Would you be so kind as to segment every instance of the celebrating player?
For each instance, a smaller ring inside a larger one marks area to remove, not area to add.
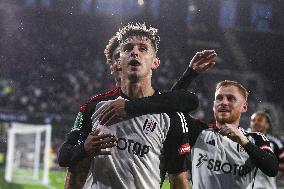
[[[103,132],[113,133],[117,138],[117,147],[112,149],[111,156],[98,156],[94,158],[93,149],[88,150],[87,146],[92,147],[94,142],[90,133],[95,127],[100,125],[97,119],[102,109],[113,99],[120,98],[131,99],[140,98],[146,96],[161,97],[167,100],[167,94],[159,94],[151,87],[151,80],[152,70],[156,69],[159,65],[159,61],[156,56],[158,37],[154,28],[147,29],[145,25],[138,24],[134,25],[129,24],[120,31],[122,44],[121,63],[121,88],[105,95],[100,95],[94,98],[81,108],[76,126],[68,136],[67,140],[63,145],[60,152],[59,161],[62,166],[68,166],[70,171],[75,175],[80,173],[80,166],[87,168],[92,163],[90,176],[85,184],[85,187],[102,188],[158,188],[163,180],[164,170],[174,174],[184,172],[187,168],[186,162],[187,144],[183,138],[186,132],[186,128],[182,119],[183,114],[172,113],[154,114],[150,114],[140,117],[133,118],[121,123],[119,127],[113,127],[109,130],[106,130],[102,127]],[[187,92],[183,92],[183,104],[189,105],[186,108],[178,106],[183,111],[198,107],[197,106],[196,96]],[[179,183],[172,181],[174,187],[176,187],[181,184],[179,179]],[[157,107],[168,107],[158,102]],[[126,104],[136,104],[135,99]],[[174,160],[176,164],[165,163]],[[93,128],[91,118],[93,111]],[[151,98],[145,98],[145,103]],[[85,169],[85,175],[90,169]],[[128,127],[129,123],[134,127]],[[166,152],[162,155],[162,149]]]

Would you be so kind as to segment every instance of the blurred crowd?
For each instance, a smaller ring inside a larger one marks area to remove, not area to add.
[[[1,69],[6,71],[0,74],[0,111],[22,112],[34,115],[41,113],[46,113],[75,116],[81,104],[94,95],[115,87],[108,67],[105,63],[103,52],[108,40],[118,28],[112,28],[107,31],[99,29],[102,27],[106,28],[105,24],[112,25],[97,17],[84,14],[70,15],[47,9],[31,8],[26,8],[22,13],[21,20],[15,21],[16,28],[5,28],[5,24],[0,25],[1,39]],[[198,117],[210,121],[212,96],[215,82],[224,79],[236,79],[245,85],[249,84],[240,69],[228,47],[217,27],[213,35],[211,32],[209,39],[207,34],[200,35],[200,39],[196,40],[189,36],[176,34],[168,35],[168,30],[161,28],[160,33],[162,40],[159,53],[161,64],[160,68],[154,72],[154,86],[161,90],[169,90],[185,70],[196,51],[210,48],[215,50],[218,54],[217,64],[213,71],[198,77],[192,84],[190,90],[198,95],[200,102],[200,108],[194,113]],[[259,102],[253,92],[250,98],[250,107],[249,114],[253,112]],[[248,88],[253,90],[258,87],[253,83]],[[186,30],[189,28],[176,25],[182,29]],[[213,38],[215,42],[205,43]]]

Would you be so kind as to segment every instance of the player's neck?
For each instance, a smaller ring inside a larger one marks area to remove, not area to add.
[[[154,93],[155,92],[151,84],[151,80],[144,80],[137,82],[132,82],[128,80],[129,81],[122,82],[121,89],[124,94],[131,98],[140,98],[150,96],[152,96]]]
[[[230,126],[230,127],[237,128],[239,127],[239,121],[241,120],[237,120],[231,123],[225,123],[226,124]],[[222,126],[223,125],[225,124],[223,123],[220,123],[216,121],[216,126],[219,130]]]

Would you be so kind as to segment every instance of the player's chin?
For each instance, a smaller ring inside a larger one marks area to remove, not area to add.
[[[227,117],[221,116],[217,116],[219,115],[215,116],[216,121],[222,125],[227,123],[228,124],[232,123],[233,122],[231,118],[232,117],[226,116]]]

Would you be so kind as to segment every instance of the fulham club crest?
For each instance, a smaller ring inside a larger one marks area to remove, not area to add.
[[[154,131],[156,127],[157,123],[158,122],[154,122],[156,121],[150,119],[146,119],[146,120],[143,126],[143,131],[147,134],[148,134]]]

